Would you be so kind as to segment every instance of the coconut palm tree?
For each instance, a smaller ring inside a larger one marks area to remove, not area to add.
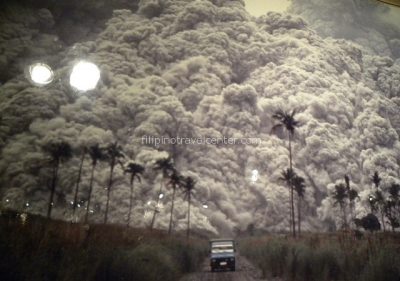
[[[51,214],[52,210],[55,191],[59,174],[59,168],[61,163],[69,160],[72,156],[72,149],[70,144],[64,141],[60,141],[58,142],[53,142],[49,143],[42,148],[50,157],[50,162],[53,167],[52,175],[51,188],[47,214],[47,218],[51,218]]]
[[[346,187],[344,184],[340,183],[335,185],[335,190],[332,196],[334,200],[334,205],[340,204],[339,205],[342,212],[343,227],[346,228],[347,228],[347,223],[346,204],[346,199],[348,196],[347,197]]]
[[[160,185],[159,193],[157,195],[156,205],[154,209],[152,220],[150,225],[150,229],[153,229],[154,227],[156,216],[159,211],[158,208],[161,197],[163,186],[164,180],[169,177],[170,173],[174,170],[174,167],[171,158],[164,158],[160,159],[157,159],[155,163],[154,170],[161,171],[162,173],[162,177]]]
[[[97,165],[99,161],[103,161],[107,159],[104,149],[99,146],[99,144],[91,145],[88,149],[88,153],[91,159],[91,173],[89,185],[88,202],[87,200],[86,212],[84,222],[86,225],[88,222],[88,217],[90,210],[91,197],[93,188],[94,172]]]
[[[272,116],[272,117],[280,122],[274,126],[273,126],[272,130],[276,130],[277,128],[284,127],[288,134],[288,140],[289,160],[289,169],[293,171],[292,154],[292,141],[295,130],[299,125],[299,122],[295,119],[296,111],[294,109],[291,113],[280,110],[276,111]],[[292,222],[292,228],[293,236],[296,237],[296,232],[294,216],[294,189],[292,184],[290,187],[290,202]]]
[[[371,178],[371,180],[375,186],[376,189],[378,189],[381,181],[382,180],[378,172],[376,171],[375,171]]]
[[[171,187],[173,191],[171,203],[170,218],[168,232],[169,236],[170,235],[172,231],[173,214],[174,206],[175,196],[177,188],[181,187],[183,183],[183,177],[178,173],[176,169],[173,169],[173,170],[170,176],[169,177],[169,181],[167,185]]]
[[[116,164],[120,164],[122,167],[122,161],[121,163],[120,159],[125,157],[122,151],[122,147],[117,143],[119,142],[114,142],[112,143],[106,147],[106,152],[110,167],[110,172],[109,179],[107,187],[107,198],[105,214],[104,219],[104,224],[106,224],[108,219],[109,206],[110,198],[110,194],[113,183],[113,179],[114,169],[116,165]]]
[[[370,199],[371,208],[375,210],[379,210],[380,216],[381,214],[381,219],[383,231],[386,231],[384,217],[384,211],[385,199],[383,194],[381,190],[379,190],[380,184],[382,179],[377,171],[376,170],[372,176],[371,175],[371,180],[374,185],[376,190],[375,191],[371,198],[373,199],[371,201]]]
[[[190,236],[190,215],[191,201],[196,183],[196,181],[191,177],[186,177],[184,178],[183,179],[183,184],[182,186],[184,190],[185,198],[186,198],[188,203],[187,222],[187,233],[186,235],[188,240]]]
[[[295,174],[292,180],[292,183],[297,194],[297,198],[298,200],[297,204],[298,210],[298,234],[300,237],[301,229],[301,204],[304,197],[305,189],[305,180],[303,177],[296,175]]]
[[[87,152],[87,147],[83,147],[81,152],[81,156],[79,168],[77,178],[74,196],[73,203],[73,213],[72,220],[74,220],[75,216],[76,209],[78,204],[78,198],[79,188],[81,180],[83,165]]]
[[[281,172],[281,176],[279,179],[285,182],[289,189],[289,194],[290,194],[289,199],[289,203],[291,206],[292,202],[292,194],[293,184],[292,182],[295,175],[294,171],[292,169],[288,168]],[[292,208],[290,208],[290,218],[289,223],[290,223],[289,227],[289,231],[291,227],[293,235],[295,236],[295,228],[293,233],[293,225],[295,224],[294,219],[294,213]]]
[[[346,190],[349,202],[349,208],[351,219],[351,221],[354,221],[354,217],[355,201],[359,196],[358,197],[358,192],[350,187],[350,179],[348,175],[345,175],[345,182]]]
[[[127,165],[127,167],[124,172],[130,174],[130,198],[129,209],[127,227],[131,226],[130,225],[131,218],[131,214],[133,202],[133,195],[134,181],[136,178],[140,184],[141,180],[141,176],[140,176],[144,171],[145,170],[143,166],[139,164],[132,162]]]
[[[392,228],[393,233],[394,232],[396,227],[397,229],[400,225],[400,185],[396,183],[392,183],[389,187],[388,191],[389,195],[389,197],[385,204],[385,209],[384,207],[386,217],[388,218],[388,221]]]

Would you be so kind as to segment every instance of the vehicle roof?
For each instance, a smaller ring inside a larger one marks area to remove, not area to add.
[[[214,238],[216,239],[212,239],[208,240],[211,242],[215,242],[230,241],[234,241],[234,239],[232,238]]]

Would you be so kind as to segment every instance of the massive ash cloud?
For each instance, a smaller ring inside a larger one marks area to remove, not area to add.
[[[222,0],[172,1],[142,0],[137,9],[115,10],[102,31],[92,39],[78,42],[58,53],[54,64],[57,81],[44,89],[32,86],[23,75],[14,76],[0,87],[0,104],[1,120],[0,133],[1,159],[0,163],[2,203],[5,207],[22,208],[25,202],[30,201],[29,212],[44,213],[49,193],[48,182],[51,172],[43,166],[44,155],[40,147],[52,140],[67,140],[78,151],[80,146],[95,143],[106,144],[116,140],[122,145],[128,157],[144,165],[147,169],[141,184],[136,184],[133,222],[138,225],[149,225],[152,209],[162,177],[152,169],[155,160],[170,155],[181,172],[194,177],[198,181],[192,214],[193,227],[226,234],[236,228],[244,230],[251,222],[258,228],[275,231],[288,229],[289,199],[288,189],[279,179],[281,171],[288,166],[287,143],[283,133],[270,134],[274,123],[271,116],[279,108],[290,110],[296,108],[302,126],[298,129],[293,147],[295,169],[307,181],[304,230],[324,229],[335,215],[328,195],[334,184],[348,174],[363,199],[372,187],[368,177],[377,169],[387,184],[399,177],[399,144],[400,67],[388,57],[377,56],[346,40],[323,39],[298,16],[271,12],[259,18],[251,17],[245,10],[243,2]],[[158,147],[140,142],[143,136],[261,138],[262,144],[240,145],[162,145]],[[100,67],[102,74],[101,82],[97,89],[84,94],[73,92],[68,86],[68,76],[74,63],[81,59],[93,61]],[[79,160],[78,156],[62,165],[54,210],[56,217],[68,219],[71,213],[68,202],[72,200]],[[129,204],[129,183],[121,168],[117,165],[115,182],[111,195],[110,221],[124,224]],[[90,220],[101,220],[105,208],[106,186],[109,166],[101,162],[96,170],[93,204],[96,209]],[[176,229],[185,228],[186,204],[180,195],[176,203]],[[157,219],[157,228],[167,228],[171,191],[167,190],[162,211]],[[90,164],[85,162],[80,198],[86,199]],[[355,213],[362,215],[367,210],[360,200]],[[254,169],[259,171],[259,179],[253,183],[250,178]],[[49,52],[46,46],[36,47],[43,53]],[[201,208],[203,201],[208,201],[209,209]]]
[[[314,0],[297,0],[292,2],[288,10],[290,12],[301,16],[309,22],[311,28],[316,30],[318,34],[324,37],[344,38],[358,43],[365,51],[384,56],[390,56],[395,59],[400,58],[400,8],[388,5],[378,1],[372,0],[342,0],[336,1]]]

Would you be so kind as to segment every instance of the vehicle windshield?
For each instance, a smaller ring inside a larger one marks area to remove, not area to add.
[[[231,246],[228,246],[224,247],[213,247],[211,252],[214,253],[233,253],[234,251],[233,247]]]
[[[214,253],[233,253],[234,251],[233,242],[231,241],[227,241],[229,242],[213,242],[211,248],[211,252]]]

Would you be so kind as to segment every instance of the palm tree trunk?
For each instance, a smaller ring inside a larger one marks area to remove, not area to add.
[[[88,201],[87,204],[85,217],[84,222],[86,225],[88,222],[88,218],[90,207],[91,198],[93,185],[94,176],[94,172],[96,165],[97,164],[93,164],[92,167],[90,180],[89,187]]]
[[[301,198],[302,197],[298,196],[298,235],[300,238],[301,228]]]
[[[191,199],[191,194],[189,191],[188,198],[188,211],[187,226],[187,239],[189,239],[190,235],[190,215]]]
[[[172,231],[172,224],[173,216],[174,204],[176,189],[176,187],[174,183],[173,188],[172,201],[171,205],[170,216],[169,226],[168,233],[170,235]]]
[[[162,191],[163,185],[164,176],[161,181],[159,192],[157,196],[156,205],[154,209],[152,220],[150,225],[150,229],[151,231],[154,227],[155,223],[156,215],[158,211],[158,207],[160,198],[159,197]]]
[[[127,226],[129,229],[131,217],[132,206],[133,204],[133,188],[134,174],[132,174],[130,182],[130,199],[129,208],[128,219]]]
[[[381,213],[381,217],[383,230],[385,233],[386,230],[384,218],[384,213],[382,209],[382,206],[381,208],[381,212],[380,210]]]
[[[47,214],[47,219],[51,218],[51,214],[53,205],[54,204],[53,202],[56,186],[58,175],[59,164],[59,160],[57,158],[56,164],[53,169],[53,175],[51,189]]]
[[[79,168],[78,175],[75,192],[74,196],[73,207],[73,212],[72,221],[74,221],[78,198],[79,188],[83,166],[84,161],[86,153],[87,152],[83,151]]]
[[[350,215],[351,221],[349,223],[349,227],[351,230],[354,219],[354,204],[351,200],[350,202],[350,206],[349,204],[350,211]]]
[[[293,183],[290,183],[290,195],[291,213],[291,217],[292,229],[293,237],[296,237],[295,217],[294,210],[294,190]],[[292,156],[292,147],[291,145],[292,135],[290,131],[288,131],[289,145],[289,162],[290,170],[293,171]]]
[[[115,165],[114,161],[113,160],[110,166],[110,172],[109,181],[107,189],[107,200],[105,214],[104,220],[104,224],[106,224],[108,219],[109,204],[110,200],[110,193],[113,182],[113,172]]]
[[[347,219],[346,208],[345,204],[341,204],[342,213],[343,217],[343,223],[344,229],[347,229]]]

